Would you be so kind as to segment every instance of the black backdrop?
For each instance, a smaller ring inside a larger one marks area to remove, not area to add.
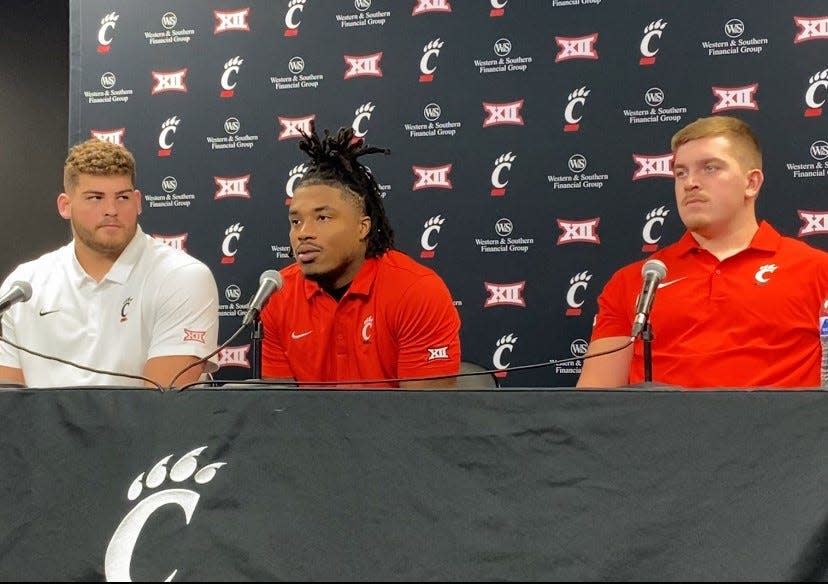
[[[782,231],[824,247],[826,124],[818,104],[828,99],[828,10],[823,0],[642,1],[634,3],[556,0],[460,2],[456,0],[250,1],[242,2],[88,0],[71,2],[70,141],[94,136],[121,141],[134,151],[139,163],[139,186],[145,195],[144,229],[204,260],[214,270],[222,297],[222,338],[237,327],[240,311],[263,270],[289,264],[285,201],[302,159],[295,140],[297,127],[313,118],[320,128],[354,124],[369,142],[392,148],[392,156],[369,162],[381,182],[400,249],[436,268],[448,283],[462,317],[464,358],[489,366],[519,365],[584,354],[599,291],[615,269],[677,239],[681,232],[670,180],[669,137],[683,124],[715,112],[741,116],[756,127],[765,145],[767,179],[759,211]],[[505,386],[565,386],[575,384],[579,366],[508,374]],[[246,376],[244,342],[224,355],[225,376]]]

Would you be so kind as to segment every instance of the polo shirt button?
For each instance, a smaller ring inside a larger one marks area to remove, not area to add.
[[[344,338],[345,337],[341,334],[337,334],[337,340],[342,341]]]
[[[715,272],[716,275],[720,275],[721,274],[721,270],[720,269],[716,269]]]

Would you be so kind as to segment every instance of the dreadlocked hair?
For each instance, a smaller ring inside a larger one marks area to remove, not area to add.
[[[371,230],[367,239],[366,257],[378,257],[394,247],[394,233],[387,219],[379,187],[370,170],[357,160],[361,156],[377,153],[390,154],[390,149],[366,146],[361,138],[354,139],[354,128],[340,128],[336,134],[332,136],[328,129],[324,129],[324,139],[320,138],[312,124],[309,135],[303,131],[299,146],[310,158],[309,168],[294,188],[305,186],[322,185],[342,188],[359,200],[364,212],[371,220]]]

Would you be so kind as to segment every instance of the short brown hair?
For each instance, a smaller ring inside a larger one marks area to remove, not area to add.
[[[99,176],[115,176],[124,175],[129,176],[134,187],[136,175],[134,157],[125,147],[93,138],[72,147],[64,164],[64,189],[67,193],[77,186],[79,175],[84,174]]]
[[[748,167],[762,169],[762,151],[757,137],[749,125],[740,119],[727,116],[713,116],[704,118],[700,118],[684,127],[674,134],[671,141],[671,149],[674,154],[681,145],[694,140],[714,136],[724,136],[729,138],[737,154]]]

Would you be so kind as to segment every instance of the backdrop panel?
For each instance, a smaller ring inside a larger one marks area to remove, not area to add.
[[[94,136],[127,144],[137,155],[146,230],[206,261],[215,272],[222,297],[222,339],[234,330],[263,270],[289,264],[285,203],[302,168],[296,132],[313,118],[320,129],[351,125],[371,143],[391,148],[392,156],[371,159],[401,249],[436,269],[446,279],[461,314],[464,358],[497,368],[584,355],[599,292],[615,269],[676,240],[683,230],[675,209],[669,139],[679,127],[699,117],[719,113],[741,116],[756,128],[764,142],[766,181],[759,212],[784,232],[825,248],[827,131],[823,107],[828,95],[828,11],[823,0],[638,1],[546,0],[460,2],[456,0],[248,1],[167,0],[163,1],[75,0],[72,4],[70,142]],[[505,375],[505,386],[572,386],[580,364]],[[245,342],[223,353],[224,377],[248,377]]]

